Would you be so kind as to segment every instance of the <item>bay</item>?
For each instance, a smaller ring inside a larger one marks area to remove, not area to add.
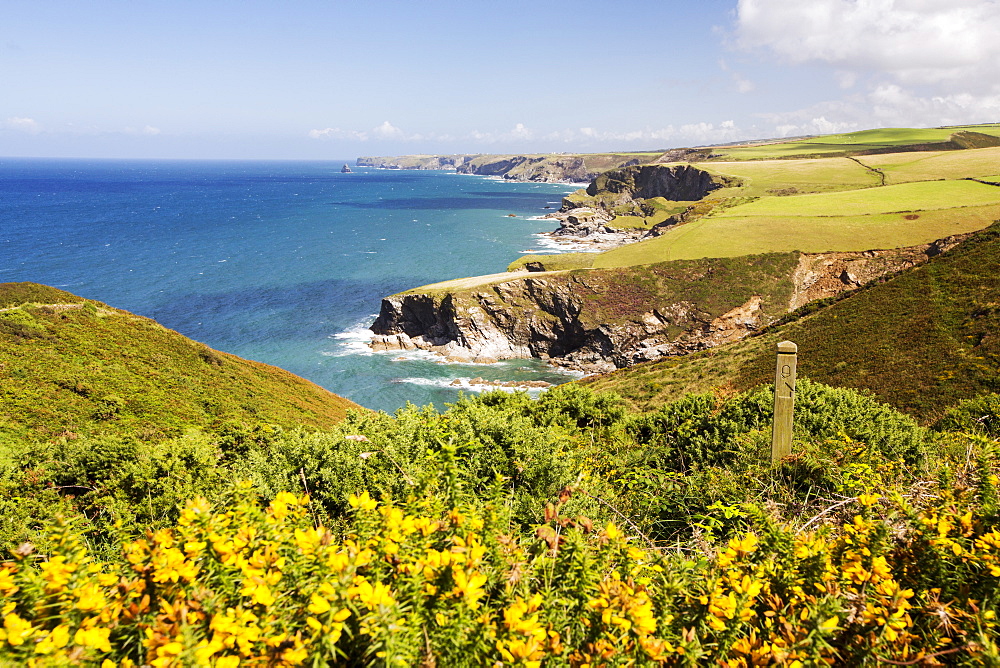
[[[342,175],[342,161],[287,162],[55,160],[0,159],[0,282],[30,281],[51,285],[146,316],[215,348],[284,368],[372,409],[393,411],[409,401],[419,405],[455,401],[460,390],[483,389],[469,385],[469,379],[566,381],[569,377],[533,360],[518,360],[489,365],[444,364],[430,354],[373,353],[363,344],[383,296],[435,281],[501,271],[525,250],[539,247],[538,233],[553,229],[553,222],[535,219],[573,188],[563,184],[512,183],[439,171],[376,170],[361,167]]]

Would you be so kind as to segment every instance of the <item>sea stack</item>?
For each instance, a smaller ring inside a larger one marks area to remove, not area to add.
[[[345,163],[341,169],[341,173],[352,173],[352,171],[350,167]]]

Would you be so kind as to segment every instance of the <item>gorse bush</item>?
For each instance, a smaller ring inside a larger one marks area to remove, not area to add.
[[[770,392],[766,388],[723,400],[709,395],[693,395],[644,416],[628,412],[619,397],[573,386],[550,391],[538,399],[498,392],[461,400],[444,411],[409,406],[393,415],[357,412],[329,431],[310,431],[232,422],[170,438],[67,435],[43,444],[9,439],[0,446],[0,664],[83,665],[508,665],[541,666],[823,664],[998,662],[994,613],[1000,574],[997,480],[1000,445],[986,433],[933,432],[865,395],[802,381],[797,396],[795,453],[775,465],[769,459]]]
[[[766,432],[769,440],[773,407],[773,386],[767,386],[723,401],[710,394],[692,395],[666,405],[657,411],[634,418],[629,427],[640,444],[659,447],[661,465],[680,472],[699,465],[722,464],[734,460],[742,445],[752,442],[760,432]],[[916,421],[867,395],[853,390],[831,387],[803,379],[797,383],[795,401],[795,437],[801,440],[829,439],[844,436],[867,444],[888,457],[898,457],[912,463],[919,459],[921,446],[927,440],[926,432]]]
[[[974,433],[979,433],[993,437],[1000,437],[1000,394],[992,393],[962,401],[947,411],[944,417],[936,423],[935,428],[944,431],[964,431]]]
[[[100,561],[91,555],[74,526],[52,526],[51,553],[37,561],[28,546],[0,568],[1,660],[38,665],[348,665],[551,666],[702,665],[709,660],[726,665],[913,664],[942,658],[979,665],[1000,660],[996,614],[1000,581],[1000,533],[984,523],[973,496],[942,495],[919,511],[900,499],[884,502],[874,493],[853,499],[852,519],[839,526],[799,532],[777,526],[757,510],[757,527],[695,559],[636,543],[611,523],[597,530],[589,518],[564,516],[561,503],[552,504],[533,535],[510,534],[510,516],[501,494],[471,506],[447,507],[436,497],[416,498],[401,504],[375,502],[367,493],[349,497],[350,519],[338,535],[315,523],[308,499],[281,492],[264,510],[252,499],[212,508],[203,498],[188,502],[176,526],[122,544],[120,560]]]

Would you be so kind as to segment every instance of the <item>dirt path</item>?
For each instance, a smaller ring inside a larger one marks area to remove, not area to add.
[[[443,291],[473,288],[491,284],[526,278],[533,278],[566,273],[567,270],[559,270],[555,271],[529,272],[526,271],[506,272],[451,280],[420,286],[400,294],[416,294],[432,291]]]

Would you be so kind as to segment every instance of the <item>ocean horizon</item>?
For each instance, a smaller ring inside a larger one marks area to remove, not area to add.
[[[537,360],[512,360],[489,365],[454,364],[428,352],[372,352],[366,344],[383,296],[447,279],[498,272],[527,250],[556,251],[539,234],[557,226],[539,216],[557,207],[572,185],[509,182],[445,171],[383,170],[355,166],[354,160],[297,161],[111,160],[4,158],[0,160],[0,282],[40,282],[157,320],[163,325],[220,350],[287,369],[368,408],[392,412],[408,403],[442,405],[488,386],[472,382],[479,378],[491,381],[545,380],[556,384],[574,378]],[[345,162],[354,172],[339,172]]]

